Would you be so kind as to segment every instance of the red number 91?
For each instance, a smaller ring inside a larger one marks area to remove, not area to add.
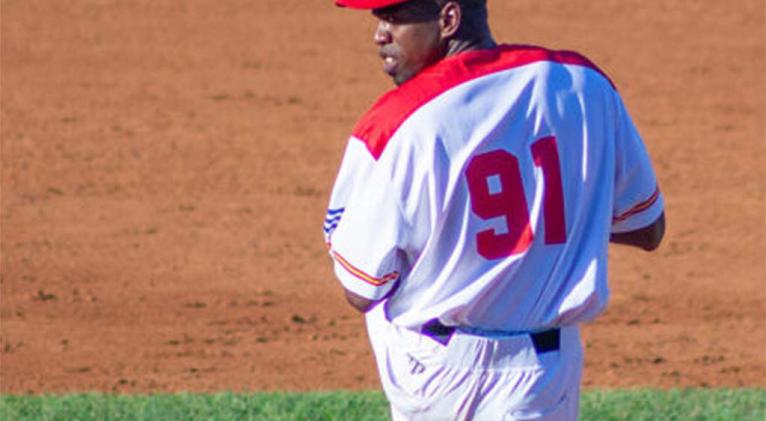
[[[501,258],[524,252],[531,246],[534,236],[529,223],[530,217],[518,158],[505,150],[498,149],[472,157],[465,171],[473,212],[483,220],[504,217],[508,232],[498,234],[493,228],[478,232],[476,236],[478,253],[488,259]],[[566,242],[566,228],[561,173],[556,137],[550,136],[535,141],[531,146],[531,152],[536,166],[542,168],[544,185],[543,198],[543,214],[545,237],[545,244],[560,244]]]

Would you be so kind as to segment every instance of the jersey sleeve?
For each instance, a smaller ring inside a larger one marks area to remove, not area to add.
[[[381,300],[391,291],[400,277],[402,259],[399,244],[404,228],[398,200],[399,195],[394,192],[388,171],[377,162],[361,141],[352,138],[349,142],[334,186],[325,222],[325,239],[334,262],[335,274],[345,289],[370,300]]]
[[[334,232],[342,219],[345,212],[345,207],[351,196],[356,185],[357,180],[365,177],[370,168],[369,164],[365,162],[364,157],[356,147],[355,143],[352,139],[347,145],[330,197],[329,203],[323,227],[325,242],[328,247],[331,247],[332,239]]]
[[[612,226],[612,233],[619,233],[631,231],[643,228],[654,222],[662,214],[664,207],[664,200],[648,153],[640,135],[637,130],[621,99],[617,95],[616,125],[616,158],[615,191]]]

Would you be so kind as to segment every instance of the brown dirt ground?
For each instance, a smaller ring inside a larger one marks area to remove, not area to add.
[[[356,118],[390,83],[382,72],[371,41],[372,20],[366,13],[334,9],[328,0],[200,0],[192,2],[177,0],[1,0],[2,254],[0,352],[0,392],[286,390],[378,388],[378,381],[361,319],[346,306],[331,272],[321,234],[324,207],[346,137]],[[765,44],[764,1],[578,0],[490,0],[492,21],[497,39],[579,50],[601,65],[618,84],[652,153],[667,201],[668,230],[665,244],[653,255],[618,247],[610,250],[613,297],[607,313],[586,327],[586,387],[766,387],[766,297],[764,183]]]

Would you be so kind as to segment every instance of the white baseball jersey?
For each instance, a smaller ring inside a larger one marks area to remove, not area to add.
[[[533,331],[590,320],[604,308],[607,298],[607,249],[610,233],[632,231],[649,225],[660,216],[664,205],[647,151],[619,95],[609,79],[587,59],[573,52],[552,51],[536,47],[504,45],[493,49],[467,52],[446,58],[380,98],[353,129],[332,193],[324,229],[337,277],[345,288],[367,299],[384,300],[386,318],[398,326],[416,329],[434,318],[446,325],[515,332]]]

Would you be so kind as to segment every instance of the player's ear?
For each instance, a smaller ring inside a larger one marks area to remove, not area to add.
[[[462,19],[462,9],[458,2],[454,1],[449,1],[442,7],[439,19],[441,31],[441,37],[444,39],[448,39],[454,36],[458,32]]]

